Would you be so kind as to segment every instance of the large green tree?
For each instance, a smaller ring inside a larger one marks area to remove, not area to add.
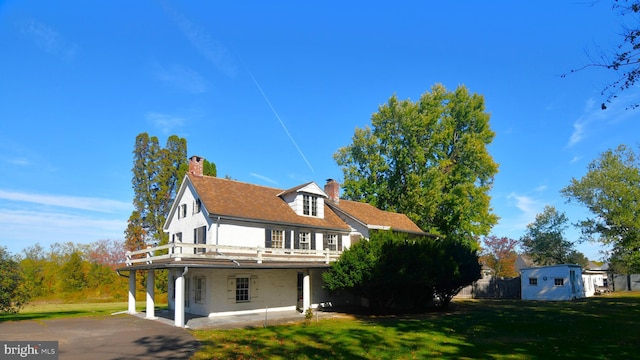
[[[138,250],[149,244],[166,244],[168,239],[162,228],[181,181],[188,169],[187,158],[187,144],[185,139],[173,135],[169,137],[164,148],[159,146],[158,138],[141,132],[136,138],[134,150],[134,159],[132,185],[134,192],[134,197],[133,201],[134,209],[129,219],[126,231],[126,249],[131,250]]]
[[[477,94],[470,94],[464,85],[451,92],[447,91],[444,86],[438,84],[422,95],[418,101],[400,100],[394,95],[371,116],[372,127],[357,128],[350,145],[339,149],[334,156],[344,175],[343,196],[349,199],[368,202],[381,209],[405,213],[424,230],[446,236],[459,236],[470,239],[487,234],[498,219],[491,209],[489,193],[498,167],[487,150],[495,135],[489,124],[489,114],[485,111],[484,98]]]
[[[610,259],[617,271],[628,273],[640,272],[640,160],[631,148],[621,144],[615,149],[606,151],[588,165],[588,172],[580,179],[573,178],[568,186],[564,188],[561,192],[569,202],[574,201],[586,206],[593,216],[578,222],[584,239],[601,243],[612,247]]]
[[[564,233],[568,226],[568,218],[564,212],[559,212],[555,207],[546,205],[542,213],[536,215],[534,222],[527,225],[527,229],[525,233],[520,239],[520,245],[526,254],[536,263],[540,265],[550,265],[572,263],[578,263],[581,265],[586,265],[584,262],[585,257],[575,249],[575,244],[565,238]]]
[[[0,247],[0,313],[17,313],[30,298],[30,294],[17,258],[9,253],[4,247]]]

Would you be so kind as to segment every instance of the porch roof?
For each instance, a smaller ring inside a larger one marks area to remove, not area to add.
[[[118,272],[126,271],[182,268],[186,267],[193,268],[220,269],[294,269],[317,268],[329,268],[330,265],[323,262],[299,262],[293,261],[289,262],[271,261],[263,261],[263,263],[257,263],[253,261],[246,260],[234,261],[226,259],[205,259],[193,258],[188,260],[175,261],[175,259],[168,259],[156,260],[149,264],[138,264],[117,268]]]

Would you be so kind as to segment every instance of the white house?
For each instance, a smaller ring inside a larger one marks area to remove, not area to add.
[[[608,275],[606,270],[584,270],[582,274],[582,278],[584,286],[585,292],[585,296],[589,297],[609,291],[608,284],[609,286]]]
[[[322,273],[339,257],[343,250],[361,239],[367,239],[373,230],[390,230],[409,233],[424,234],[421,229],[405,215],[380,210],[368,204],[339,199],[339,183],[330,179],[323,189],[311,182],[286,190],[278,189],[202,175],[202,157],[192,156],[189,161],[189,172],[184,178],[163,228],[169,236],[168,245],[127,253],[126,265],[118,271],[129,271],[129,313],[135,313],[135,275],[138,270],[147,271],[147,318],[154,318],[154,270],[169,269],[169,307],[175,311],[175,326],[184,327],[185,312],[205,316],[213,316],[264,311],[265,307],[271,311],[315,308],[321,302],[332,301],[328,292],[323,289]]]
[[[521,298],[524,300],[572,300],[585,297],[585,292],[582,277],[581,266],[573,264],[564,264],[562,265],[556,265],[524,268],[520,270],[521,284]]]

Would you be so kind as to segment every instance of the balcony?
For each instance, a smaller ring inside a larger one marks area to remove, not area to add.
[[[149,247],[143,250],[126,252],[126,266],[145,265],[183,261],[193,261],[204,265],[208,261],[250,262],[255,264],[272,263],[321,263],[328,264],[338,259],[342,251],[328,250],[312,250],[233,246],[225,245],[214,245],[179,243],[170,243],[170,244],[154,247]]]

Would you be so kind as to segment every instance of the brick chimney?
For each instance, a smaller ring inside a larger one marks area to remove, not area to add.
[[[338,182],[336,180],[332,179],[327,179],[327,182],[324,187],[324,191],[328,196],[330,201],[331,201],[336,204],[340,203],[339,202],[339,196],[340,186]]]
[[[203,168],[204,158],[203,158],[199,156],[191,156],[189,160],[189,174],[191,174],[197,176],[203,176]]]

